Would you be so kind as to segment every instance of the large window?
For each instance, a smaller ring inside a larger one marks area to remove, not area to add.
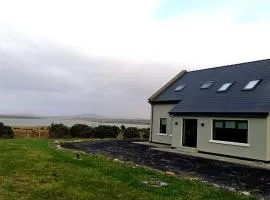
[[[215,140],[224,141],[242,143],[248,143],[248,121],[244,120],[214,120],[213,123],[213,138],[211,139]]]
[[[167,119],[165,118],[160,118],[160,132],[158,133],[162,134],[166,134],[167,124]]]

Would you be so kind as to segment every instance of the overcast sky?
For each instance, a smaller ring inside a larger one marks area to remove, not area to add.
[[[157,0],[22,0],[0,0],[0,113],[10,114],[23,113],[28,113],[40,115],[68,115],[84,113],[94,113],[107,116],[150,117],[150,107],[147,102],[147,98],[180,71],[184,69],[191,70],[203,68],[269,58],[270,50],[270,0],[264,0]]]

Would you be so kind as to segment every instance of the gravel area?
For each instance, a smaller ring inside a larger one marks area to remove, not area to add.
[[[220,185],[220,186],[231,187],[239,191],[248,191],[252,194],[258,196],[262,196],[266,199],[270,199],[270,170],[264,169],[254,168],[238,164],[234,164],[230,163],[201,158],[185,155],[166,152],[151,149],[150,146],[132,143],[136,140],[99,140],[101,141],[89,142],[72,142],[63,144],[64,147],[82,150],[89,153],[100,154],[126,161],[131,161],[137,164],[146,166],[164,171],[172,171],[179,175],[189,176],[194,178],[197,177],[207,182]]]

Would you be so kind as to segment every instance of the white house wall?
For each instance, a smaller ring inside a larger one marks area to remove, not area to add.
[[[170,144],[172,143],[172,135],[171,137],[172,131],[172,119],[169,115],[168,112],[176,105],[174,104],[161,104],[157,105],[152,105],[153,112],[152,116],[153,118],[151,127],[151,131],[152,137],[150,137],[150,140],[153,142],[159,143]],[[166,135],[163,135],[159,134],[160,126],[160,118],[167,118],[167,120]]]
[[[269,144],[270,137],[270,130],[266,128],[270,126],[270,119],[264,118],[251,118],[247,119],[235,118],[224,118],[194,117],[173,117],[173,133],[172,146],[177,148],[181,148],[182,140],[181,142],[182,135],[183,119],[197,119],[197,128],[197,150],[200,151],[219,154],[234,156],[252,159],[263,160],[270,160],[270,149],[268,144],[267,148],[267,140]],[[212,137],[212,133],[213,119],[228,120],[248,120],[248,146],[240,146],[229,144],[220,144],[211,142]],[[203,122],[204,126],[201,126]],[[177,122],[177,124],[174,123]]]
[[[270,162],[270,117],[268,117],[267,120],[267,160],[269,160]]]

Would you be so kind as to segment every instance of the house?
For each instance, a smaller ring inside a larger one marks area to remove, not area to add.
[[[270,110],[270,59],[218,67],[193,71],[182,71],[148,99],[151,106],[151,129],[150,142],[167,144],[174,148],[186,151],[191,151],[236,157],[246,159],[263,161],[265,162],[270,161],[270,118],[269,114]]]

